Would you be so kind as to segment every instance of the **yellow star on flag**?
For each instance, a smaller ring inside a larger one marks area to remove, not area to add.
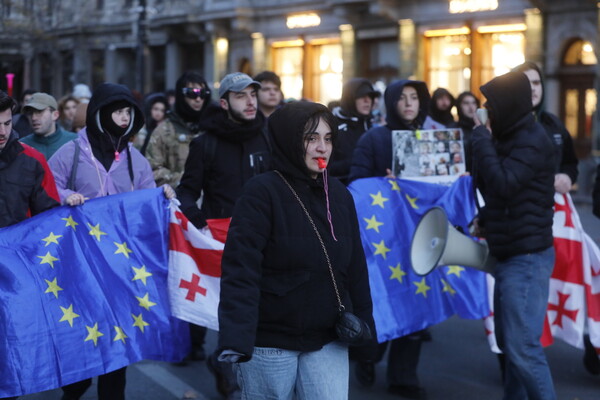
[[[59,260],[59,259],[54,257],[49,253],[51,252],[47,252],[46,255],[42,256],[36,256],[41,259],[40,264],[46,264],[44,263],[50,264],[53,269],[54,267],[54,262]]]
[[[460,277],[461,272],[465,270],[465,268],[457,265],[453,265],[448,267],[447,275],[455,274],[457,277]]]
[[[113,341],[121,340],[124,344],[125,343],[125,339],[129,337],[124,333],[121,327],[115,326],[114,326],[116,333],[115,337],[114,337]]]
[[[128,247],[126,242],[121,243],[123,244],[116,243],[118,242],[113,242],[117,247],[117,249],[114,254],[122,254],[127,258],[129,258],[129,253],[130,253],[134,252],[130,249]]]
[[[147,293],[143,296],[145,297],[135,297],[138,299],[139,303],[139,305],[147,310],[150,310],[150,307],[154,306],[158,303],[155,303],[149,300],[149,293]]]
[[[54,233],[52,231],[47,237],[42,239],[42,241],[46,242],[45,245],[45,247],[52,243],[58,244],[58,239],[62,237],[62,235],[54,235]]]
[[[137,327],[143,332],[144,332],[144,328],[145,326],[149,326],[149,323],[145,322],[142,317],[142,313],[141,313],[137,316],[136,316],[133,314],[131,314],[134,319],[133,327]]]
[[[376,217],[374,214],[370,219],[366,218],[363,218],[366,223],[367,221],[367,225],[366,230],[371,229],[377,230],[376,231],[377,233],[381,233],[379,231],[379,227],[384,224],[384,223],[377,221]]]
[[[382,255],[383,258],[386,259],[387,253],[388,252],[392,250],[388,248],[385,245],[384,240],[381,240],[381,242],[377,244],[378,243],[372,243],[373,246],[375,246],[376,250],[374,254],[375,255]]]
[[[443,279],[442,278],[443,288],[443,292],[447,292],[451,294],[452,295],[456,294],[456,290],[453,289],[448,282]]]
[[[57,278],[54,278],[53,282],[45,279],[46,284],[47,282],[48,287],[45,292],[46,293],[53,293],[57,299],[58,297],[58,291],[62,291],[63,289],[58,286],[57,282]]]
[[[69,218],[60,218],[65,221],[66,221],[65,227],[71,227],[75,230],[76,230],[76,226],[79,224],[73,220],[72,216],[67,217]]]
[[[78,317],[79,317],[79,315],[73,312],[73,306],[72,304],[67,308],[65,308],[61,306],[60,307],[63,312],[63,316],[59,321],[59,322],[68,321],[70,326],[73,327],[73,320]]]
[[[378,205],[382,208],[384,208],[384,202],[388,201],[389,199],[382,196],[382,195],[381,191],[378,191],[378,193],[374,195],[375,194],[370,194],[373,200],[371,205],[373,206]]]
[[[99,331],[98,328],[98,323],[94,323],[96,324],[92,327],[86,326],[88,333],[88,335],[84,341],[84,342],[87,341],[91,340],[94,342],[94,346],[97,346],[97,341],[99,337],[104,336],[104,334]]]
[[[102,235],[107,235],[107,233],[101,231],[99,226],[100,224],[93,226],[92,225],[88,223],[88,225],[90,229],[89,234],[96,237],[97,240],[100,241]]]
[[[422,282],[413,282],[417,287],[418,288],[415,294],[423,294],[424,297],[427,297],[427,291],[432,289],[426,283],[426,281],[424,277],[421,281]]]
[[[139,268],[131,267],[135,271],[135,275],[132,279],[132,281],[138,280],[142,281],[145,286],[147,284],[146,279],[154,274],[151,273],[146,271],[146,269],[145,265],[144,265]]]
[[[390,183],[392,191],[401,191],[401,190],[396,180],[388,180],[389,184]]]
[[[389,267],[392,273],[391,277],[390,275],[390,280],[395,279],[397,279],[401,284],[403,281],[403,276],[407,275],[406,274],[401,268],[401,264],[399,262],[396,267],[390,266]]]
[[[416,205],[416,201],[419,199],[417,197],[411,198],[407,193],[405,196],[408,201],[410,205],[413,209],[418,209],[420,208]]]

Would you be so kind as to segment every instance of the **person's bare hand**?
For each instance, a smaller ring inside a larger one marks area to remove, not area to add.
[[[85,197],[81,194],[78,193],[74,193],[70,195],[65,199],[65,203],[70,206],[75,206],[84,204],[85,200],[89,199]]]
[[[386,169],[386,174],[388,174],[384,177],[386,178],[391,179],[396,179],[396,176],[392,174],[392,173],[391,169],[387,168],[389,169]]]
[[[555,191],[561,194],[564,194],[571,190],[572,185],[572,181],[568,175],[563,173],[560,173],[555,175],[555,180],[554,185]]]
[[[163,187],[163,192],[165,196],[168,200],[174,199],[176,196],[176,194],[172,187],[169,184],[165,184],[161,187]]]

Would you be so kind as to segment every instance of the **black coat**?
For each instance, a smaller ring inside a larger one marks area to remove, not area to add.
[[[238,124],[228,119],[225,111],[221,110],[209,124],[205,135],[197,137],[190,143],[190,148],[183,175],[177,190],[177,196],[181,203],[181,209],[188,219],[197,227],[206,226],[206,219],[231,217],[234,205],[242,192],[242,187],[250,178],[271,168],[271,158],[268,140],[264,130],[264,117],[258,112],[255,121],[245,124]],[[203,197],[201,208],[196,205],[202,193]]]
[[[333,285],[322,248],[310,223],[293,194],[276,172],[268,172],[250,180],[235,207],[222,260],[221,294],[219,309],[219,350],[229,349],[243,354],[242,362],[251,357],[254,346],[279,348],[301,351],[315,351],[336,338],[334,327],[338,313],[338,306]],[[368,276],[353,199],[343,184],[334,178],[330,178],[328,188],[332,224],[337,241],[333,239],[327,216],[325,189],[322,178],[311,179],[302,168],[290,162],[286,163],[279,157],[282,140],[297,140],[302,143],[292,129],[282,131],[291,138],[273,138],[277,170],[281,172],[296,191],[312,217],[327,249],[343,304],[366,322],[375,333]],[[294,121],[277,118],[278,109],[269,119],[270,127],[281,122],[296,128]],[[312,109],[315,103],[299,103],[291,107]]]
[[[43,155],[29,146],[19,142],[17,132],[13,131],[0,155],[0,227],[5,227],[19,222],[31,215],[35,215],[59,205],[57,189],[51,172]]]
[[[552,144],[541,125],[536,123],[531,112],[531,91],[527,77],[523,73],[512,72],[492,80],[481,88],[492,110],[492,124],[493,138],[483,125],[476,128],[472,131],[473,173],[485,200],[485,206],[481,211],[480,216],[486,238],[490,247],[491,254],[500,259],[544,250],[553,245],[552,233],[554,194],[554,152]]]

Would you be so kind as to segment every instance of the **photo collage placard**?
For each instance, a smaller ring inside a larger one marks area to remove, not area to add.
[[[430,182],[452,182],[465,172],[465,157],[462,133],[462,129],[445,129],[441,130],[392,131],[392,143],[393,155],[392,172],[397,178],[408,179],[417,179]]]

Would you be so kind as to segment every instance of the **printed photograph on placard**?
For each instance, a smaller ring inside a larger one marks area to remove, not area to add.
[[[392,172],[396,177],[404,179],[417,179],[432,182],[451,182],[465,172],[465,158],[462,131],[458,129],[438,130],[392,131],[392,149],[393,153]]]

